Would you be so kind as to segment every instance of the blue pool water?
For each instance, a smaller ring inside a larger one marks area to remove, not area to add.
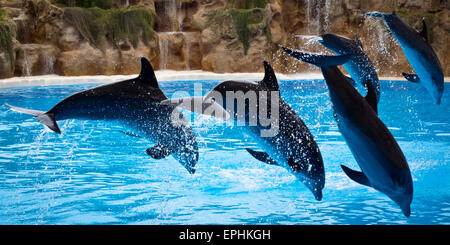
[[[322,202],[315,201],[311,193],[285,169],[261,163],[246,152],[245,146],[257,150],[258,146],[235,125],[185,111],[199,142],[200,156],[195,175],[191,175],[171,156],[161,160],[151,159],[144,151],[153,144],[143,139],[120,134],[121,127],[108,122],[71,120],[59,122],[62,132],[61,136],[51,132],[30,116],[11,111],[4,103],[34,109],[47,110],[68,95],[95,86],[86,85],[27,87],[0,89],[0,224],[446,224],[450,224],[450,90],[446,84],[441,106],[434,105],[423,87],[399,81],[381,81],[382,94],[378,113],[397,140],[409,164],[414,182],[414,195],[411,218],[405,218],[398,207],[383,194],[353,182],[341,171],[340,164],[359,169],[333,118],[327,89],[323,80],[304,80],[299,81],[280,81],[281,96],[302,118],[314,136],[322,152],[326,174],[326,180]],[[180,90],[193,92],[195,82],[160,82],[161,89],[169,96]],[[218,83],[217,81],[201,81],[205,93]]]

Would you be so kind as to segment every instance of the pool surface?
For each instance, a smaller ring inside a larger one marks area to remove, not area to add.
[[[405,218],[395,203],[382,193],[356,183],[349,179],[340,168],[341,163],[353,169],[359,169],[334,120],[327,88],[323,80],[301,80],[297,81],[280,81],[281,96],[298,114],[309,128],[319,146],[324,160],[326,180],[322,201],[315,201],[310,191],[285,169],[260,162],[247,153],[246,146],[258,150],[257,144],[249,137],[242,134],[239,125],[184,111],[185,116],[189,118],[199,144],[199,160],[196,173],[192,176],[171,156],[161,160],[153,160],[144,151],[154,144],[142,138],[131,137],[121,133],[122,127],[111,122],[71,120],[57,122],[63,134],[53,133],[32,117],[12,111],[5,104],[46,111],[66,96],[96,86],[92,84],[80,85],[3,88],[0,92],[0,224],[445,224],[450,225],[450,89],[446,83],[441,105],[434,105],[426,90],[420,85],[399,81],[381,81],[381,99],[378,107],[379,115],[399,143],[409,164],[414,184],[411,218]],[[179,91],[194,92],[194,81],[160,82],[160,87],[168,97]],[[219,81],[200,81],[205,94]]]

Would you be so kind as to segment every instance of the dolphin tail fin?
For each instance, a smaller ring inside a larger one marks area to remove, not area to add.
[[[420,79],[417,74],[412,74],[402,73],[403,76],[409,81],[415,83],[420,83]]]
[[[341,165],[341,167],[347,176],[354,181],[360,184],[365,185],[371,187],[370,181],[368,179],[364,174],[363,172],[356,171],[349,168],[343,165]]]
[[[290,55],[295,58],[304,62],[315,65],[321,68],[336,66],[341,65],[345,63],[350,60],[353,56],[354,55],[348,54],[335,56],[331,56],[315,54],[296,51],[283,47],[282,48],[283,50]]]
[[[17,107],[7,104],[5,105],[11,108],[11,109],[21,113],[28,114],[33,116],[50,129],[55,132],[59,134],[61,133],[61,132],[56,122],[54,114],[42,111],[35,110]]]

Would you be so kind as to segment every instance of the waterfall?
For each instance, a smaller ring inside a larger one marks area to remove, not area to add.
[[[19,16],[14,18],[13,19],[14,22],[16,27],[17,39],[20,43],[25,44],[29,43],[29,28],[27,25],[27,18],[24,12],[21,12]]]
[[[327,32],[329,27],[329,13],[331,10],[331,0],[307,0],[306,16],[307,24],[307,31],[306,29],[308,35],[315,35],[322,34],[322,32]]]
[[[171,35],[166,33],[161,33],[159,34],[158,43],[160,56],[159,57],[160,60],[159,67],[160,70],[165,69],[167,69],[167,59],[169,52],[169,47],[168,49],[169,44],[169,40],[168,35]]]
[[[322,27],[324,32],[328,32],[329,24],[329,15],[331,8],[331,0],[325,0],[324,11],[323,25]]]
[[[186,34],[184,37],[185,37],[185,50],[186,58],[185,56],[186,66],[186,70],[190,70],[190,44],[191,46],[190,41]]]
[[[197,41],[200,34],[199,32],[189,32],[189,28],[184,28],[183,25],[188,15],[190,5],[184,1],[180,0],[165,0],[160,2],[155,2],[155,7],[158,17],[158,21],[156,29],[158,33],[158,38],[159,58],[160,62],[159,65],[160,69],[178,69],[190,70],[191,68],[198,67],[199,62],[198,62],[197,57],[193,56],[193,51],[198,49]]]
[[[54,70],[55,56],[50,52],[43,52],[40,57],[42,66],[41,70],[42,74],[54,74]]]
[[[185,17],[185,15],[183,11],[181,1],[177,2],[177,30],[181,32],[183,32],[183,21]]]
[[[165,14],[169,23],[169,28],[167,31],[173,32],[176,31],[180,31],[180,27],[178,17],[178,5],[176,0],[169,0],[164,2],[164,8]]]
[[[125,6],[126,8],[130,6],[129,0],[126,0]]]
[[[29,57],[25,48],[23,51],[23,56],[21,66],[22,64],[22,76],[31,76],[32,74],[32,72]]]
[[[319,32],[318,28],[319,24],[318,12],[316,8],[316,0],[307,0],[307,10],[306,14],[307,26],[307,34],[310,35],[317,35]]]

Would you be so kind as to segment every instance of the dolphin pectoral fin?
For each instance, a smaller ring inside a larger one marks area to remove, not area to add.
[[[53,131],[59,134],[61,134],[61,132],[56,122],[54,113],[52,113],[41,111],[17,107],[6,104],[6,106],[10,107],[12,110],[23,113],[28,114],[33,116],[37,119],[47,127]]]
[[[375,90],[371,81],[369,79],[366,84],[367,92],[367,94],[365,98],[366,102],[371,106],[374,111],[378,114],[377,109],[377,99]]]
[[[350,83],[354,86],[358,85],[357,84],[355,80],[349,76],[346,76],[346,77]]]
[[[123,130],[120,130],[118,131],[124,134],[132,137],[142,138],[142,137],[134,133],[122,131]]]
[[[420,79],[417,74],[412,74],[402,73],[403,76],[409,81],[415,83],[420,83]]]
[[[171,153],[169,149],[163,145],[159,143],[157,144],[151,148],[146,149],[146,153],[150,156],[155,159],[160,159],[164,158],[169,155]]]
[[[247,148],[245,148],[252,156],[258,160],[266,163],[272,165],[278,165],[278,163],[274,160],[265,152],[259,151],[255,151],[251,149]]]
[[[360,184],[365,185],[371,187],[371,185],[368,179],[364,174],[363,172],[356,171],[349,168],[343,165],[341,165],[341,167],[347,176],[354,181]]]

